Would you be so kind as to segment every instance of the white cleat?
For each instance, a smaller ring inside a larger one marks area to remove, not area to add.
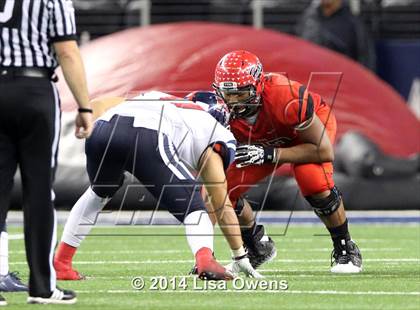
[[[362,270],[362,257],[359,249],[353,240],[346,241],[343,239],[339,244],[335,244],[334,249],[331,256],[331,273],[341,273],[345,274],[356,273],[360,273]]]
[[[330,271],[333,273],[352,274],[350,273],[360,273],[362,270],[362,266],[355,266],[351,261],[346,264],[338,264],[331,267]]]

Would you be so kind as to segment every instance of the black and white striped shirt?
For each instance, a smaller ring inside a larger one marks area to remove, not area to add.
[[[7,67],[30,67],[53,68],[58,66],[52,44],[58,41],[72,40],[76,40],[76,30],[74,8],[71,0],[0,0],[0,66]]]

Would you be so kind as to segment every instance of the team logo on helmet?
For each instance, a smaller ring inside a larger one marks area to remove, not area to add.
[[[216,66],[213,86],[218,96],[222,99],[229,109],[232,118],[243,118],[251,116],[257,113],[260,103],[264,86],[264,74],[263,67],[257,56],[249,52],[242,50],[231,52],[223,56]]]
[[[255,66],[251,67],[249,73],[255,80],[259,80],[261,76],[262,72],[262,65],[263,64],[259,63]]]

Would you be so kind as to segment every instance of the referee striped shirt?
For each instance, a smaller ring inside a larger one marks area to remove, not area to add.
[[[25,67],[56,68],[58,65],[52,43],[59,41],[76,40],[76,30],[74,8],[71,0],[0,0],[0,66],[7,67]]]

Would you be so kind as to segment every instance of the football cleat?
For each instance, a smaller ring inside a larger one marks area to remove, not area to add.
[[[251,264],[253,268],[258,268],[263,264],[272,260],[276,257],[277,253],[274,241],[269,237],[265,235],[264,225],[257,225],[251,230],[242,231],[243,239],[245,246],[247,250],[249,259]]]
[[[331,254],[331,272],[336,273],[358,273],[362,271],[362,257],[359,249],[352,239],[346,242],[343,238],[340,243],[335,245],[333,250]]]
[[[71,264],[66,264],[60,261],[55,259],[54,262],[54,267],[56,271],[56,274],[57,280],[67,280],[71,281],[82,280],[86,279],[84,275],[80,274],[79,272],[72,268]]]
[[[28,291],[28,286],[23,283],[22,283],[20,278],[18,277],[18,273],[16,272],[11,272],[4,276],[0,276],[0,291],[5,292],[19,292]]]
[[[6,300],[0,295],[0,306],[6,306],[7,304]]]
[[[234,275],[224,267],[221,265],[214,259],[212,251],[209,248],[203,247],[195,254],[196,260],[196,265],[197,269],[198,277],[203,280],[232,280],[234,277]]]
[[[77,300],[76,295],[73,291],[67,290],[62,290],[58,288],[56,288],[51,295],[52,296],[46,297],[37,297],[29,296],[27,299],[27,303],[30,304],[75,304]]]
[[[252,247],[247,247],[249,260],[253,268],[257,268],[261,266],[263,264],[273,260],[277,255],[277,250],[276,250],[274,241],[273,241],[269,236],[267,241],[259,241],[255,243]]]

